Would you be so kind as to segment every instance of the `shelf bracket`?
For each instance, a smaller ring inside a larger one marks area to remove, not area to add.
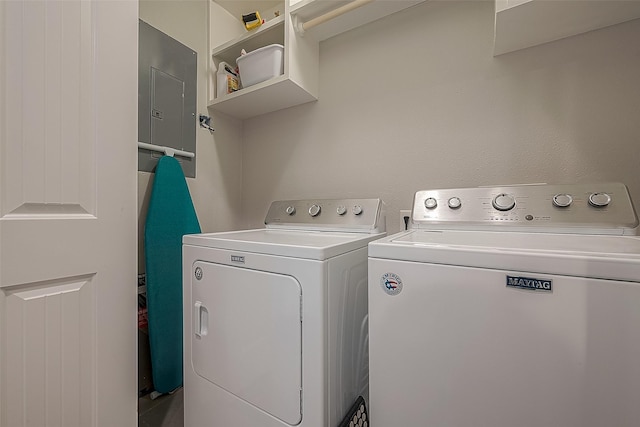
[[[214,130],[211,126],[211,117],[204,115],[200,114],[199,117],[199,121],[200,127],[204,128],[210,131],[212,134]]]
[[[292,22],[295,32],[302,37],[304,37],[305,32],[304,25],[304,21],[303,23],[298,15],[293,15],[292,20]]]

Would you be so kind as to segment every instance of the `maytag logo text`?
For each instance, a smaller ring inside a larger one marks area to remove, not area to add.
[[[548,292],[552,292],[552,280],[531,278],[527,277],[512,276],[506,275],[506,286],[515,288],[538,291]]]

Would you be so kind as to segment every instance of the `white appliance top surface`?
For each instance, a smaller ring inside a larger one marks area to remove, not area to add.
[[[502,232],[439,231],[416,230],[390,240],[394,243],[418,246],[456,246],[505,251],[538,251],[583,254],[597,256],[618,256],[623,255],[640,256],[640,239],[634,236],[609,236],[525,233]]]
[[[294,230],[273,229],[255,229],[239,231],[188,235],[183,236],[183,244],[237,251],[319,260],[323,260],[364,247],[371,241],[383,237],[385,233],[358,233]]]
[[[620,236],[477,231],[467,231],[445,230],[433,231],[417,229],[396,234],[371,243],[369,247],[369,257],[378,258],[466,266],[583,276],[633,281],[640,281],[640,236]]]

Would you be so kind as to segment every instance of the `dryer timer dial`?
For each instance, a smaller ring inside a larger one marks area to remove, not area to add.
[[[424,206],[428,209],[433,209],[437,207],[437,200],[431,196],[424,201]]]
[[[605,207],[609,205],[611,201],[611,197],[609,194],[605,193],[592,193],[589,197],[589,204],[595,207]]]
[[[320,214],[321,210],[321,208],[319,205],[315,204],[313,204],[309,209],[309,215],[313,217],[315,217]]]
[[[457,209],[461,207],[462,203],[460,198],[453,196],[455,197],[451,197],[448,201],[448,204],[449,208],[453,209]]]

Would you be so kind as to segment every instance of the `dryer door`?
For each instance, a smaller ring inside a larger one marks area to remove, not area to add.
[[[197,276],[192,278],[192,301],[194,333],[190,338],[192,349],[192,363],[196,373],[232,394],[291,425],[301,422],[302,357],[301,316],[301,287],[298,281],[290,276],[212,263],[198,261],[193,265]]]

